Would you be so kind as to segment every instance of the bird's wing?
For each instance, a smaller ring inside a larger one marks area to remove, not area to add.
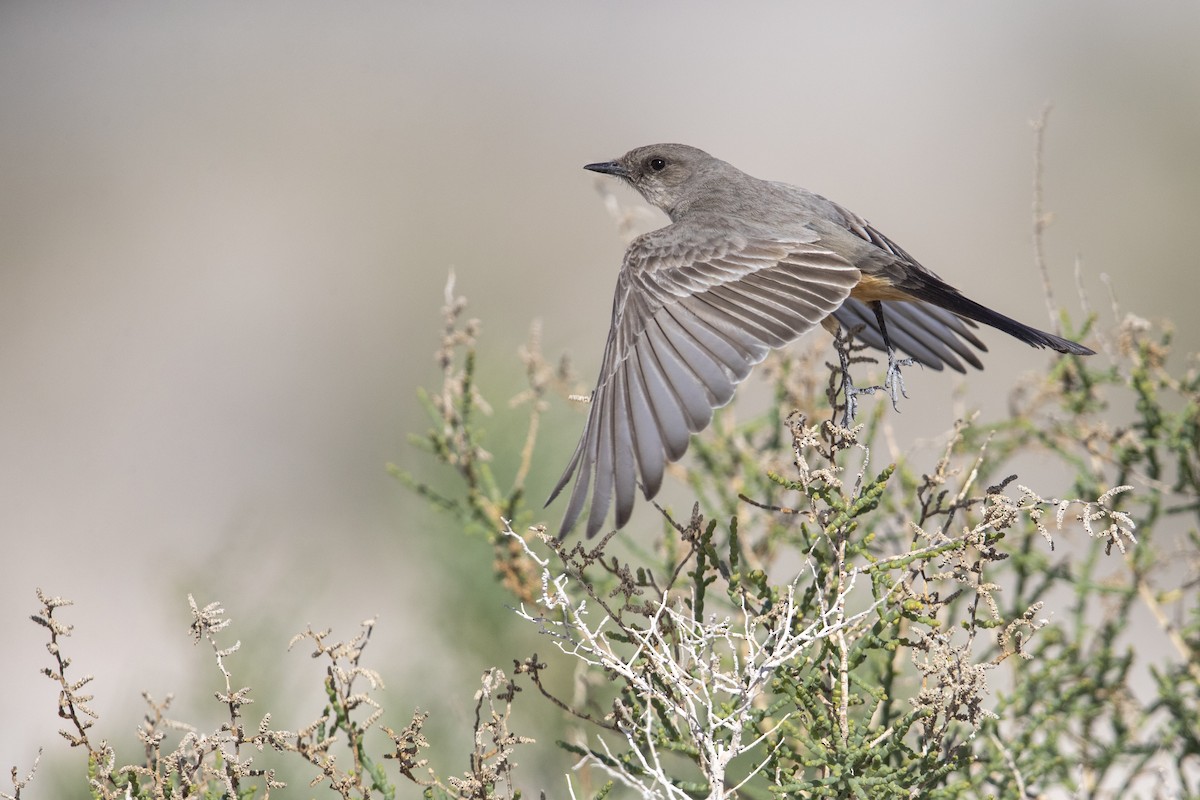
[[[888,259],[876,259],[875,263],[877,267],[888,267],[901,273],[918,272],[938,276],[927,269],[901,247],[868,222],[867,220],[844,207],[830,201],[831,206],[842,216],[841,224],[851,233],[875,246],[878,250],[893,257]]]
[[[682,458],[691,434],[708,426],[714,409],[730,402],[736,386],[768,352],[796,339],[841,306],[860,277],[859,269],[821,244],[819,236],[809,231],[791,239],[741,233],[706,237],[675,224],[638,238],[628,250],[618,278],[610,331],[584,431],[574,455],[548,501],[552,501],[579,470],[558,536],[564,536],[578,521],[590,491],[587,537],[598,532],[615,497],[618,529],[630,516],[639,475],[647,500],[659,491],[666,463]]]
[[[988,325],[1035,347],[1047,347],[1059,352],[1086,355],[1095,353],[1090,348],[1020,322],[966,297],[960,291],[920,264],[909,254],[861,218],[839,207],[845,218],[846,229],[861,240],[872,243],[883,258],[871,258],[864,261],[852,259],[865,276],[882,277],[909,297],[907,303],[897,306],[895,301],[883,301],[889,336],[891,338],[893,318],[908,313],[909,319],[900,321],[910,346],[899,345],[919,361],[927,363],[920,352],[943,354],[948,346],[975,366],[981,366],[963,341],[983,350],[987,349],[961,325],[947,324],[946,311],[958,318]],[[955,359],[940,356],[944,363],[962,371],[961,364],[955,365]],[[853,305],[843,313],[850,316],[854,311]]]
[[[974,349],[986,352],[987,348],[974,332],[975,324],[947,310],[926,303],[914,301],[883,301],[888,337],[893,345],[925,366],[939,371],[946,366],[960,372],[966,372],[962,360],[979,370],[983,366]],[[853,298],[848,298],[832,316],[843,326],[850,329],[861,328],[855,335],[869,346],[882,351],[886,348],[876,315],[865,303]]]
[[[964,361],[977,369],[983,369],[975,350],[986,352],[987,348],[973,331],[974,323],[947,309],[914,298],[908,301],[882,300],[888,336],[892,344],[925,366],[938,370],[946,366],[965,373]],[[939,277],[863,218],[839,205],[831,204],[842,217],[841,223],[848,232],[875,247],[877,257],[855,262],[866,273],[880,272],[878,277],[884,277],[901,289],[908,289],[909,284],[931,282],[945,284]],[[863,326],[857,337],[872,347],[881,350],[886,348],[876,315],[866,304],[851,297],[833,316],[845,327]]]

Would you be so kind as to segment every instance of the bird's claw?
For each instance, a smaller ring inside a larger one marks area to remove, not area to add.
[[[902,396],[907,398],[902,373],[900,368],[914,365],[914,359],[910,358],[896,359],[894,351],[888,351],[888,366],[883,387],[889,394],[894,410],[898,412],[898,399]]]
[[[907,398],[901,368],[911,366],[916,362],[911,358],[896,359],[894,351],[888,350],[888,366],[884,383],[880,385],[861,387],[854,386],[850,373],[848,355],[840,353],[842,373],[842,390],[845,400],[845,413],[843,419],[843,427],[851,427],[856,416],[859,395],[872,395],[878,391],[887,392],[895,411],[899,412],[898,401],[901,397]]]

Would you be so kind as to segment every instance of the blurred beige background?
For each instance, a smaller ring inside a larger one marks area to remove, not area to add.
[[[451,266],[486,331],[480,366],[496,401],[521,387],[515,348],[540,317],[548,355],[570,351],[586,377],[597,368],[622,245],[582,165],[658,140],[694,143],[756,175],[802,184],[854,209],[964,291],[1040,327],[1048,322],[1031,256],[1032,119],[1053,102],[1046,142],[1045,206],[1056,215],[1046,245],[1059,299],[1079,315],[1072,271],[1077,254],[1103,327],[1112,324],[1100,275],[1109,274],[1124,310],[1179,322],[1179,347],[1196,350],[1194,229],[1200,205],[1200,4],[1107,2],[694,4],[490,2],[45,3],[8,0],[0,5],[0,521],[5,557],[0,592],[0,767],[28,767],[39,744],[49,748],[43,771],[82,763],[58,741],[54,686],[36,672],[46,661],[42,632],[30,623],[36,586],[74,598],[76,673],[94,672],[100,738],[127,739],[139,717],[138,693],[181,690],[180,707],[220,714],[193,685],[214,682],[212,659],[188,646],[186,594],[224,602],[236,624],[230,637],[255,642],[238,673],[268,698],[310,691],[318,668],[301,653],[283,654],[288,637],[309,622],[351,636],[359,619],[382,614],[372,658],[392,678],[389,723],[401,727],[414,704],[443,712],[449,726],[465,722],[479,671],[528,654],[524,643],[495,646],[479,615],[505,600],[490,584],[485,548],[471,548],[384,473],[389,460],[421,474],[429,465],[405,440],[425,427],[414,392],[433,381],[442,287]],[[911,371],[902,432],[918,443],[949,426],[957,377]],[[989,332],[988,371],[973,376],[962,403],[1002,412],[1005,387],[1044,356]],[[569,454],[582,418],[559,408],[541,445],[530,492],[543,497]],[[315,693],[302,714],[275,723],[296,728],[320,708]]]

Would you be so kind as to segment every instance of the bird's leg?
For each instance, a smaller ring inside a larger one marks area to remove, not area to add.
[[[891,399],[894,408],[898,411],[898,401],[901,396],[907,397],[900,368],[916,363],[910,358],[897,358],[895,349],[888,335],[881,302],[875,300],[872,304],[888,358],[887,374],[883,385],[859,387],[854,385],[850,368],[853,363],[872,359],[854,358],[853,353],[855,348],[852,342],[854,336],[862,329],[862,325],[847,331],[844,337],[839,333],[835,334],[835,349],[839,355],[841,378],[840,388],[844,401],[843,427],[851,427],[856,416],[859,395],[872,395],[877,391],[886,391]],[[831,381],[831,404],[836,396]]]
[[[852,426],[857,410],[857,395],[862,394],[872,394],[877,387],[869,387],[861,389],[854,386],[851,374],[851,358],[852,334],[848,332],[844,341],[839,337],[835,345],[835,349],[839,357],[842,389],[845,406],[842,426],[848,428]],[[831,405],[833,402],[833,395],[831,395]]]
[[[828,395],[831,405],[835,410],[840,407],[843,411],[842,426],[848,428],[852,426],[857,413],[858,395],[872,395],[883,386],[855,387],[851,370],[852,364],[875,360],[854,355],[859,351],[865,348],[866,344],[855,344],[855,337],[861,332],[863,325],[859,325],[842,329],[839,325],[833,329],[835,351],[838,355],[839,363],[837,368],[830,364],[831,371]],[[839,392],[843,400],[841,404],[837,402]]]
[[[904,366],[910,366],[914,364],[914,360],[910,358],[897,359],[895,350],[888,335],[886,326],[883,306],[881,301],[876,300],[871,302],[885,346],[888,362],[884,385],[884,389],[889,393],[894,409],[898,411],[898,400],[900,396],[907,397],[900,368]]]

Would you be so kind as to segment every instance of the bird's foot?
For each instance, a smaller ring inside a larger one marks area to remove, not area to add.
[[[841,389],[845,402],[845,412],[843,418],[843,427],[851,427],[857,414],[858,399],[859,395],[873,395],[878,391],[887,392],[894,409],[898,411],[898,402],[901,397],[907,398],[901,368],[915,364],[913,358],[895,358],[895,351],[888,351],[888,364],[884,384],[857,388],[853,383],[849,368],[850,360],[847,354],[841,354],[841,362],[842,382]]]
[[[888,366],[883,387],[888,393],[894,409],[898,412],[898,399],[902,396],[907,398],[901,367],[911,366],[915,363],[913,358],[896,359],[895,350],[888,350]]]
[[[845,405],[842,427],[849,428],[853,425],[857,411],[858,395],[872,395],[878,387],[855,387],[848,372],[843,373],[842,389]]]
[[[836,351],[839,355],[841,379],[841,392],[844,399],[844,412],[842,426],[848,428],[852,426],[857,412],[858,396],[873,394],[878,387],[856,387],[853,382],[850,369],[852,360],[851,355],[849,337],[842,346],[837,346]],[[834,396],[831,395],[831,403]]]

